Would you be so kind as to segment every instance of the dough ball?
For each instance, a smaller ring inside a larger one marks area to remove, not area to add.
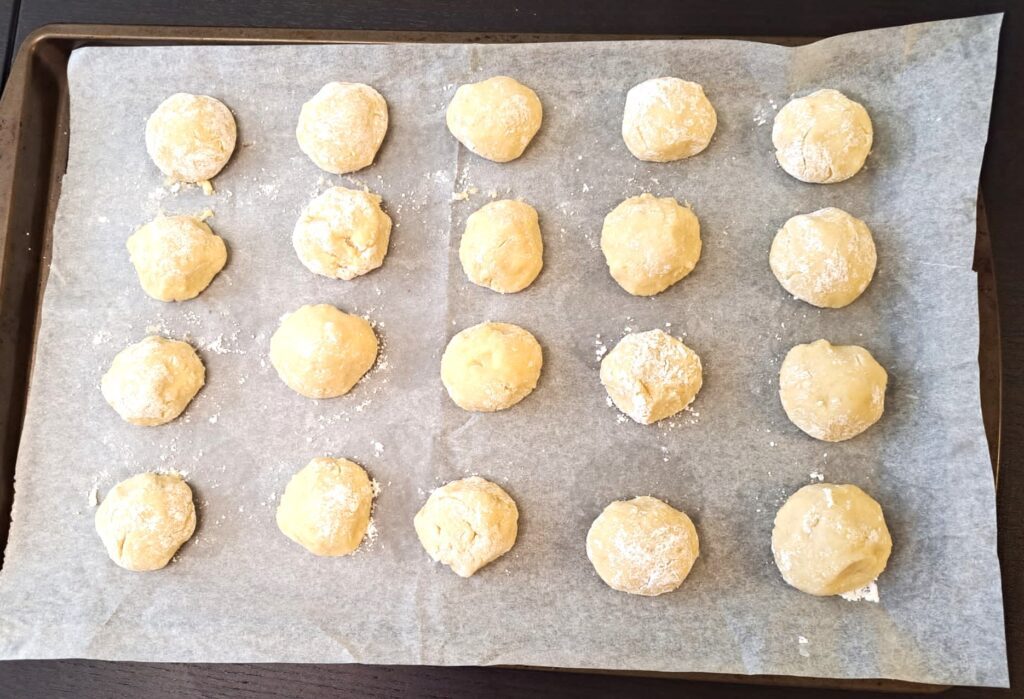
[[[447,345],[441,360],[441,378],[451,399],[465,411],[494,412],[512,407],[532,392],[538,382],[543,362],[541,346],[531,333],[513,324],[485,322],[463,330],[455,335]]]
[[[860,171],[872,147],[873,131],[870,117],[862,105],[851,100],[837,90],[823,89],[804,97],[793,99],[782,108],[775,117],[772,134],[778,162],[787,173],[801,181],[813,183],[832,183],[844,181]]]
[[[154,299],[167,302],[192,299],[200,294],[225,265],[228,256],[223,239],[214,234],[206,223],[192,216],[179,215],[175,216],[160,216],[142,227],[127,239],[127,249],[143,290]]]
[[[529,286],[540,273],[543,263],[543,245],[537,212],[532,206],[521,201],[502,200],[488,203],[468,217],[460,245],[459,255],[462,266],[468,278],[475,284],[489,288],[500,293],[515,293]]]
[[[790,496],[775,517],[772,535],[772,550],[776,564],[786,582],[801,591],[818,596],[827,596],[854,592],[874,582],[885,568],[892,548],[892,541],[879,504],[857,486],[817,483],[803,487]]]
[[[501,163],[510,161],[520,157],[539,129],[542,121],[542,105],[535,91],[509,77],[497,76],[480,82],[459,86],[445,114],[447,125],[453,136],[472,152],[490,160]]]
[[[795,297],[819,307],[840,308],[852,303],[866,289],[874,274],[876,263],[876,252],[871,232],[864,222],[837,208],[825,208],[815,212],[791,217],[778,232],[772,244],[769,258],[771,269],[782,286]]]
[[[447,565],[460,577],[470,577],[479,569],[503,555],[513,547],[517,536],[518,509],[512,498],[499,486],[479,477],[475,476],[451,482],[433,491],[414,519],[414,526],[422,545],[432,559]]]
[[[270,349],[270,360],[279,376],[291,389],[304,396],[315,399],[332,398],[346,394],[372,367],[377,357],[378,341],[369,323],[364,318],[344,313],[330,304],[305,305],[285,317],[271,338]]]
[[[189,344],[155,335],[151,335],[119,352],[101,381],[101,392],[108,403],[126,421],[136,425],[153,426],[167,423],[180,415],[205,382],[205,367],[195,351]]]
[[[700,225],[696,215],[688,208],[680,206],[673,197],[657,198],[647,193],[625,200],[605,217],[601,238],[601,248],[612,276],[624,290],[636,296],[650,296],[660,293],[689,274],[696,265],[701,253]]]
[[[329,82],[302,107],[296,132],[296,136],[301,150],[322,170],[336,174],[350,173],[371,165],[385,136],[388,126],[388,108],[385,100],[373,87],[358,83]]]
[[[282,533],[314,554],[320,556],[340,556],[350,554],[358,548],[369,526],[374,489],[369,477],[363,468],[349,460],[323,457],[315,458],[291,478],[280,500],[276,515],[277,524]]]
[[[196,183],[210,180],[222,170],[232,155],[236,141],[236,123],[230,111],[222,102],[209,96],[177,93],[164,100],[150,117],[146,127],[146,146],[151,159],[166,176],[178,181]]]
[[[326,277],[349,280],[380,267],[387,252],[392,224],[391,218],[381,209],[379,196],[371,193],[334,186],[317,197],[305,207],[293,231],[293,245],[301,262],[312,272]]]
[[[671,416],[686,408],[694,400],[702,385],[702,366],[699,356],[682,342],[659,329],[626,335],[602,360],[600,371],[601,382],[617,408],[640,424],[650,424]]]
[[[622,125],[622,136],[630,152],[640,160],[656,162],[676,161],[698,154],[708,146],[717,126],[717,116],[701,85],[673,77],[662,77],[648,80],[633,87],[627,94]]]
[[[883,413],[887,374],[867,350],[858,346],[836,346],[823,339],[793,347],[783,361],[780,372],[780,398],[787,416],[800,429],[816,439],[832,442],[847,440],[863,432],[877,421]]]
[[[601,579],[613,589],[632,594],[655,596],[670,592],[679,587],[688,575],[699,554],[699,539],[694,525],[686,514],[653,497],[643,496],[627,501],[618,501],[610,503],[595,520],[589,530],[586,541],[587,555]]]
[[[162,474],[149,472],[136,475],[115,485],[99,505],[95,518],[96,529],[110,558],[121,567],[137,572],[157,570],[164,567],[178,550],[193,534],[197,522],[191,489],[179,475],[174,473]]]

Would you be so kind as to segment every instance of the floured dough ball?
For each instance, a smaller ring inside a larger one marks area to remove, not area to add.
[[[164,424],[178,417],[205,383],[205,367],[195,351],[189,344],[155,335],[151,335],[119,352],[101,381],[101,390],[104,397],[123,419],[135,425],[152,426]]]
[[[462,330],[451,339],[442,355],[441,368],[442,381],[450,397],[458,406],[467,411],[490,412],[504,410],[518,403],[533,391],[538,382],[543,362],[541,346],[531,333],[513,324],[486,322]]]
[[[838,208],[825,208],[815,212],[791,217],[778,232],[772,244],[769,258],[771,269],[782,286],[795,297],[819,307],[840,308],[851,303],[860,296],[872,279],[876,264],[876,251],[870,229],[863,221]]]
[[[512,498],[499,486],[479,477],[475,476],[451,482],[433,491],[414,519],[414,526],[422,546],[434,561],[447,565],[460,577],[470,577],[478,570],[503,555],[513,547],[517,534],[518,509]]]
[[[594,521],[588,532],[586,543],[587,554],[597,573],[606,584],[615,590],[645,596],[657,596],[677,589],[687,577],[699,554],[699,538],[691,519],[684,513],[653,497],[641,496],[628,501],[618,501],[610,503]]]
[[[149,472],[136,475],[115,485],[101,502],[95,516],[96,529],[111,559],[121,567],[138,572],[158,570],[166,565],[178,550],[193,534],[196,524],[196,516],[191,489],[180,475],[174,473],[162,474]]]
[[[291,478],[281,498],[276,514],[277,526],[286,536],[317,556],[340,556],[350,554],[358,548],[369,527],[374,488],[365,470],[348,459],[320,457],[312,460]]]
[[[334,174],[343,174],[359,170],[372,164],[388,128],[388,108],[385,99],[373,87],[358,83],[330,82],[323,86],[319,92],[302,106],[296,132],[296,136],[301,150],[321,169]]]
[[[338,397],[349,392],[374,364],[378,350],[378,341],[369,323],[364,318],[344,313],[330,304],[305,305],[285,317],[271,338],[270,349],[270,360],[281,379],[293,390],[306,397],[317,399]]]
[[[671,416],[686,408],[694,400],[702,385],[702,366],[699,356],[682,342],[659,329],[628,334],[602,359],[600,371],[601,382],[617,408],[640,424],[650,424]]]
[[[837,90],[823,89],[804,97],[793,99],[780,110],[774,120],[772,136],[778,162],[787,173],[801,181],[813,183],[834,183],[843,181],[858,173],[863,166],[872,146],[873,130],[869,115],[862,105],[851,100]]]
[[[446,123],[452,135],[472,152],[490,160],[501,163],[519,158],[541,126],[543,112],[541,102],[533,90],[509,77],[497,76],[476,83],[460,85],[446,111]]]
[[[776,564],[786,582],[801,591],[818,596],[841,595],[855,592],[874,582],[885,568],[892,549],[892,541],[879,504],[857,486],[817,483],[802,487],[792,495],[780,509],[775,517],[771,546]]]
[[[780,398],[787,416],[800,429],[816,439],[832,442],[847,440],[861,433],[877,422],[883,413],[887,374],[867,350],[858,346],[838,346],[822,339],[809,344],[803,344],[793,347],[784,359],[780,371]]]
[[[179,215],[175,216],[160,216],[142,227],[127,239],[127,249],[143,290],[154,299],[167,302],[188,300],[198,296],[226,264],[227,252],[223,239],[213,233],[206,223],[192,216]]]
[[[605,217],[601,237],[601,248],[612,276],[621,287],[631,294],[639,296],[650,296],[660,293],[689,274],[698,262],[701,252],[700,226],[696,215],[688,208],[679,205],[673,197],[658,198],[646,193],[625,200]]]
[[[467,276],[473,283],[501,293],[515,293],[529,286],[539,274],[543,265],[543,244],[537,212],[532,206],[521,201],[502,200],[486,204],[468,217],[459,250],[460,261]]]
[[[208,181],[218,174],[230,159],[236,144],[236,125],[232,113],[222,102],[209,96],[177,93],[164,100],[150,117],[146,127],[146,146],[150,157],[163,173],[174,180],[192,183]]]
[[[301,262],[312,272],[332,278],[350,280],[381,266],[387,252],[392,224],[391,218],[380,208],[381,198],[376,194],[334,186],[317,197],[305,207],[293,231],[293,245]]]
[[[708,146],[717,126],[717,116],[701,85],[673,77],[662,77],[648,80],[633,87],[627,94],[622,125],[622,136],[630,152],[640,160],[656,162],[676,161],[698,154]]]

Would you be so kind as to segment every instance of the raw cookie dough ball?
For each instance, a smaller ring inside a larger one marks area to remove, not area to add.
[[[349,280],[380,267],[387,252],[392,222],[390,217],[381,209],[379,196],[371,193],[334,186],[317,197],[305,207],[293,231],[293,245],[300,260],[311,272],[328,277]]]
[[[490,160],[501,163],[519,158],[541,126],[542,118],[542,105],[535,91],[509,77],[497,76],[476,83],[460,85],[446,111],[446,123],[452,135],[472,152]]]
[[[152,426],[167,423],[180,415],[205,382],[205,368],[194,349],[187,343],[151,335],[119,352],[101,381],[101,391],[108,404],[116,410],[123,419],[135,425]]]
[[[151,159],[165,175],[176,180],[191,183],[208,181],[220,172],[232,155],[236,141],[236,125],[230,110],[218,100],[208,96],[177,93],[164,100],[150,117],[146,127],[146,146]]]
[[[349,460],[323,457],[315,458],[291,478],[281,498],[276,515],[277,524],[282,533],[314,554],[320,556],[340,556],[349,554],[357,549],[368,529],[374,492],[371,480],[363,468]]]
[[[460,261],[467,276],[473,283],[501,293],[515,293],[529,286],[540,272],[543,264],[543,245],[537,212],[532,206],[521,201],[502,200],[486,204],[468,217],[459,250]]]
[[[786,414],[795,425],[810,436],[824,441],[835,442],[851,439],[876,423],[883,413],[887,374],[867,350],[858,346],[836,346],[822,339],[809,344],[798,345],[792,348],[784,359],[780,371],[780,398]]]
[[[336,174],[353,172],[371,165],[385,136],[388,125],[388,108],[385,100],[373,87],[358,83],[329,82],[301,108],[296,134],[300,149],[321,169]]]
[[[541,346],[531,333],[513,324],[485,322],[463,330],[455,335],[447,345],[441,360],[441,373],[442,381],[451,399],[465,411],[494,412],[512,407],[532,392],[538,382],[543,362]]]
[[[674,590],[679,587],[688,575],[699,554],[699,539],[693,523],[686,514],[653,497],[643,496],[627,501],[618,501],[610,503],[595,520],[589,530],[586,541],[587,555],[601,579],[612,588],[619,591],[646,596],[657,596]]]
[[[627,94],[622,125],[622,136],[630,152],[637,158],[644,161],[665,162],[679,160],[698,154],[708,146],[717,126],[717,116],[701,85],[673,77],[663,77],[647,80],[633,87]]]
[[[364,318],[344,313],[330,304],[304,305],[285,317],[271,338],[270,349],[270,360],[279,376],[291,389],[304,396],[315,399],[332,398],[346,394],[373,365],[377,357],[378,341],[369,323]]]
[[[697,264],[701,251],[700,225],[696,215],[688,208],[680,206],[673,197],[658,198],[647,193],[625,200],[605,217],[601,237],[601,248],[612,276],[624,290],[636,296],[650,296],[660,293],[689,274]]]
[[[167,302],[188,300],[198,296],[210,283],[223,267],[227,258],[226,246],[221,238],[213,233],[206,223],[192,216],[179,215],[175,216],[160,216],[142,227],[127,239],[127,249],[143,290],[155,299]]]
[[[601,381],[615,405],[635,421],[646,425],[674,415],[685,408],[694,400],[702,385],[702,366],[699,356],[682,342],[659,329],[626,335],[602,360],[600,371]]]
[[[479,477],[475,476],[451,482],[433,491],[414,519],[414,526],[422,545],[432,559],[447,565],[460,577],[470,577],[479,569],[503,555],[513,547],[517,534],[518,509],[512,498],[499,486]]]
[[[142,473],[120,482],[111,489],[98,507],[95,518],[96,529],[111,559],[121,567],[134,571],[150,571],[163,568],[193,533],[197,522],[191,489],[179,474]]]
[[[892,541],[879,504],[857,486],[817,483],[802,487],[792,495],[780,509],[775,517],[771,546],[776,564],[786,582],[801,591],[818,596],[827,596],[854,592],[875,581],[885,568],[892,548]]]
[[[793,99],[782,108],[775,117],[772,134],[778,162],[787,173],[801,181],[813,183],[832,183],[844,181],[857,173],[862,167],[871,149],[873,136],[872,124],[869,115],[862,105],[849,99],[837,90],[823,89],[804,97]]]
[[[831,207],[790,218],[778,232],[772,244],[769,258],[771,269],[782,286],[795,297],[819,307],[840,308],[849,304],[861,295],[872,279],[876,264],[876,252],[871,232],[865,223],[840,209]]]

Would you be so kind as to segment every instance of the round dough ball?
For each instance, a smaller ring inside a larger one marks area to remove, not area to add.
[[[193,533],[196,525],[196,516],[191,489],[180,475],[174,473],[162,474],[149,472],[136,475],[115,485],[99,505],[95,518],[96,529],[111,559],[123,568],[139,572],[157,570],[164,567]]]
[[[151,335],[127,347],[117,354],[101,381],[101,392],[108,403],[126,421],[136,425],[147,426],[161,425],[178,417],[205,383],[205,367],[195,351],[189,344],[155,335]]]
[[[164,100],[146,122],[146,146],[150,157],[163,173],[174,180],[192,183],[208,181],[220,172],[230,159],[236,144],[236,123],[230,111],[222,102],[209,96],[177,93]]]
[[[143,290],[154,299],[167,302],[192,299],[200,294],[225,265],[228,256],[223,239],[214,234],[206,223],[192,216],[158,216],[127,239],[127,249]]]
[[[832,442],[844,441],[861,433],[878,421],[883,413],[887,374],[867,350],[858,346],[836,346],[822,339],[809,344],[796,345],[787,353],[780,370],[780,398],[787,416],[800,429],[816,439]]]
[[[701,85],[673,77],[661,77],[645,81],[631,88],[627,94],[622,125],[622,136],[630,152],[640,160],[656,162],[676,161],[698,154],[708,146],[717,126],[717,116]]]
[[[823,89],[804,97],[793,99],[780,110],[774,120],[772,136],[778,162],[787,173],[799,180],[812,183],[832,183],[844,181],[860,171],[872,147],[873,129],[869,115],[862,105],[851,100],[837,90]]]
[[[373,485],[365,470],[353,462],[346,459],[320,457],[312,460],[291,478],[281,498],[276,514],[276,521],[282,533],[314,554],[320,556],[341,556],[349,554],[357,549],[368,529],[374,492]]]
[[[541,346],[531,333],[513,324],[485,322],[463,330],[452,338],[444,351],[441,362],[442,381],[451,399],[465,411],[494,412],[512,407],[532,392],[538,382],[543,362]]]
[[[467,276],[473,283],[501,293],[512,293],[520,291],[530,285],[539,274],[543,265],[543,244],[537,212],[532,206],[521,201],[503,200],[486,204],[468,217],[459,250],[460,261]]]
[[[646,596],[655,596],[670,592],[679,587],[688,575],[699,554],[699,541],[697,532],[690,518],[684,513],[653,497],[641,496],[628,501],[618,501],[610,503],[590,526],[586,541],[587,555],[601,579],[610,587],[619,591]]]
[[[503,555],[513,547],[517,536],[518,509],[513,499],[499,486],[479,477],[475,476],[451,482],[433,491],[414,519],[414,526],[421,544],[433,560],[447,565],[461,577],[470,577],[479,569]]]
[[[380,267],[388,249],[392,220],[380,207],[381,198],[376,194],[334,186],[317,197],[305,207],[293,231],[293,245],[300,260],[310,271],[326,277],[349,280]]]
[[[279,376],[291,389],[304,396],[317,399],[338,397],[347,393],[369,370],[377,359],[378,341],[369,323],[363,318],[343,312],[329,304],[304,305],[285,317],[271,338],[270,349],[270,360]]]
[[[795,297],[819,307],[840,308],[852,303],[866,289],[874,274],[876,263],[876,251],[871,232],[866,224],[843,210],[831,207],[790,218],[778,232],[772,243],[769,260],[772,271],[782,286]]]
[[[460,85],[446,111],[447,126],[452,135],[472,152],[490,160],[501,163],[519,158],[541,126],[543,112],[541,102],[533,90],[509,77],[497,76],[476,83]]]
[[[647,193],[625,200],[605,217],[601,237],[601,248],[612,276],[624,290],[636,296],[650,296],[660,293],[689,274],[698,262],[701,251],[700,225],[697,216],[688,208],[680,206],[673,197],[658,198]]]
[[[885,568],[892,548],[892,541],[879,504],[857,486],[816,483],[803,487],[794,493],[779,510],[775,518],[771,546],[776,564],[788,584],[808,594],[823,596],[852,593],[874,582]]]
[[[296,136],[301,150],[322,170],[336,174],[350,173],[371,165],[385,136],[388,126],[388,108],[385,100],[373,87],[358,83],[330,82],[323,86],[319,92],[302,106],[296,132]]]

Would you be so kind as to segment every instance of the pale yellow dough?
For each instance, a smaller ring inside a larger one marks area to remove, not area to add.
[[[296,131],[296,136],[301,150],[322,170],[336,174],[344,174],[362,169],[372,164],[386,134],[389,118],[386,100],[373,88],[362,83],[330,82],[323,86],[320,91],[302,106]]]
[[[312,272],[327,277],[348,280],[367,273],[381,266],[388,249],[392,220],[380,207],[381,199],[377,194],[334,186],[318,196],[305,207],[293,231],[293,246],[301,262]]]
[[[780,109],[774,120],[772,138],[778,162],[787,173],[802,181],[812,183],[834,183],[843,181],[857,174],[863,166],[872,146],[873,130],[871,120],[865,108],[835,89],[822,89],[804,97],[793,99]]]
[[[647,80],[631,88],[627,94],[622,124],[622,136],[630,152],[640,160],[658,162],[676,161],[698,154],[708,146],[717,127],[717,116],[701,85],[673,77],[662,77]]]
[[[464,272],[473,283],[501,293],[515,293],[528,287],[539,274],[543,265],[543,242],[536,209],[524,202],[512,200],[501,200],[486,204],[468,217],[463,235],[460,242],[459,255]]]
[[[533,90],[510,77],[496,76],[476,83],[460,85],[447,109],[446,122],[449,130],[456,139],[474,153],[490,160],[501,163],[510,161],[520,157],[541,126],[543,111],[540,100]]]
[[[152,335],[118,352],[101,381],[101,391],[106,400],[125,421],[142,426],[153,426],[167,423],[180,415],[205,382],[205,368],[194,349],[187,343]]]
[[[209,96],[175,93],[162,102],[147,121],[145,137],[147,150],[152,160],[164,174],[175,180],[190,183],[198,183],[210,180],[220,172],[230,159],[236,144],[236,124],[230,110],[218,100]]]
[[[160,216],[143,226],[128,238],[126,246],[143,290],[154,299],[167,302],[189,300],[199,295],[222,269],[227,259],[227,251],[223,239],[213,233],[206,223],[192,216],[179,215],[175,216]]]
[[[504,323],[485,322],[463,330],[452,338],[444,351],[441,362],[442,381],[451,399],[465,411],[492,412],[507,409],[521,401],[534,390],[540,377],[543,361],[541,346],[531,333],[515,325]]]

